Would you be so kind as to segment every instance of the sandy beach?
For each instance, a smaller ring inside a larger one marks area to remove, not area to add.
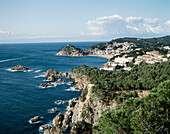
[[[87,55],[90,56],[94,56],[103,57],[109,59],[113,57],[113,55],[99,55],[95,54],[97,55]]]

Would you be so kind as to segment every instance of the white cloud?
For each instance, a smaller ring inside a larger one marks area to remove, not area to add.
[[[14,34],[14,32],[6,31],[0,30],[0,34]]]
[[[112,37],[112,38],[116,36],[118,37],[121,36],[135,36],[140,35],[138,36],[157,35],[170,34],[170,28],[168,30],[166,25],[168,25],[170,26],[170,20],[162,24],[158,18],[153,18],[135,17],[131,17],[133,16],[127,17],[123,17],[118,15],[114,15],[112,16],[107,16],[96,18],[97,19],[87,21],[86,26],[87,24],[88,32],[81,31],[80,34],[84,36],[103,36]]]
[[[66,36],[63,35],[19,35],[15,36],[15,39],[39,39],[52,38],[62,38]]]
[[[166,25],[170,25],[170,20],[169,20],[165,22]]]
[[[33,35],[23,34],[19,33],[21,34],[14,32],[8,31],[0,30],[0,41],[3,40],[10,40],[8,41],[13,40],[27,40],[34,39],[32,40],[39,39],[48,39],[63,38],[67,36],[62,35]]]
[[[126,28],[132,29],[136,31],[140,30],[136,27],[132,27],[134,26],[127,25]]]

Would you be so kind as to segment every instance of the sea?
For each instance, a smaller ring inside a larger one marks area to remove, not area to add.
[[[36,134],[43,133],[39,131],[39,127],[45,124],[51,124],[52,119],[56,116],[59,112],[64,113],[68,104],[55,104],[56,100],[68,101],[75,97],[79,97],[80,91],[75,90],[73,85],[64,84],[58,85],[54,87],[45,88],[41,88],[39,85],[42,83],[46,83],[44,76],[44,73],[49,69],[56,69],[60,72],[70,72],[71,69],[80,65],[85,64],[88,66],[100,68],[102,64],[108,61],[106,58],[89,56],[83,57],[57,56],[56,53],[66,45],[70,44],[74,45],[83,49],[88,49],[90,46],[100,42],[59,42],[57,43],[30,43],[8,44],[0,44],[0,134]],[[9,69],[17,65],[22,65],[29,68],[29,72],[17,71],[12,71]],[[39,116],[43,119],[39,122],[34,124],[29,123],[30,118],[35,116]],[[59,111],[56,113],[49,113],[48,110],[56,107]],[[65,79],[63,78],[66,82],[70,81],[69,79]]]

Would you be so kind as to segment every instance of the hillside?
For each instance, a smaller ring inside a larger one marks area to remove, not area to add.
[[[66,46],[57,53],[56,55],[60,55],[71,56],[83,56],[88,55],[88,51],[84,50],[83,50],[72,45],[68,45]]]
[[[151,64],[142,64],[134,66],[132,70],[130,71],[119,70],[115,71],[107,71],[98,69],[95,67],[89,67],[84,65],[74,68],[70,72],[71,78],[76,82],[79,88],[83,90],[80,95],[78,99],[73,98],[64,114],[59,113],[53,120],[53,126],[50,130],[46,130],[44,134],[49,134],[59,133],[63,134],[71,129],[71,133],[77,134],[82,133],[82,134],[101,133],[117,133],[121,132],[127,133],[132,132],[137,133],[138,129],[140,133],[145,133],[147,127],[144,123],[143,126],[139,126],[141,120],[146,120],[146,122],[151,124],[153,128],[149,128],[149,132],[167,132],[168,130],[166,116],[168,113],[169,102],[168,101],[169,91],[170,69],[170,61],[166,62]],[[162,82],[166,82],[162,86],[158,84],[164,83]],[[160,118],[154,115],[160,115]],[[159,129],[159,128],[163,126],[163,129]],[[141,119],[137,122],[138,118]],[[154,123],[153,125],[152,120]]]
[[[127,38],[129,37],[115,39],[110,41],[111,42],[106,43],[102,43],[96,44],[90,47],[89,50],[95,50],[93,49],[97,48],[101,50],[103,50],[108,46],[106,45],[113,44],[114,42],[118,43],[122,43],[126,42],[134,44],[138,47],[142,47],[140,48],[147,47],[151,47],[155,46],[153,47],[163,46],[161,45],[165,46],[169,46],[170,44],[170,35],[167,36],[155,38],[149,38],[145,39],[141,38]]]

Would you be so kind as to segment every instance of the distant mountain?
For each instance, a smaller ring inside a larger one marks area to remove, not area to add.
[[[163,46],[161,45],[165,46],[169,46],[170,44],[170,35],[167,36],[155,38],[149,38],[145,39],[141,38],[127,38],[129,37],[115,39],[110,41],[111,42],[106,43],[102,43],[96,44],[90,47],[89,49],[92,50],[96,48],[103,50],[107,47],[108,44],[113,44],[114,42],[118,43],[122,43],[126,42],[135,44],[138,47],[142,47],[140,48],[147,47],[151,47],[155,46],[153,47]]]

